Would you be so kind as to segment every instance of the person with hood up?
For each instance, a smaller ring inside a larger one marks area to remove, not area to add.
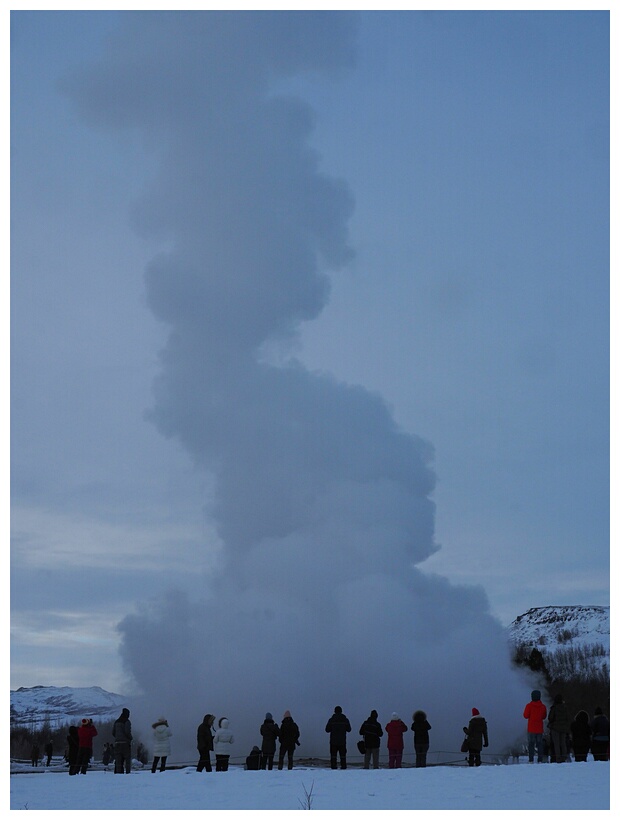
[[[114,745],[115,765],[114,773],[131,773],[131,752],[132,734],[129,709],[123,708],[121,714],[114,724],[112,734],[115,739]]]
[[[160,772],[164,771],[166,767],[166,762],[171,750],[170,738],[172,734],[167,721],[164,717],[160,717],[152,726],[153,730],[153,760],[151,769],[152,773],[156,772],[158,764],[161,758]]]
[[[260,733],[262,737],[260,767],[261,770],[272,770],[274,757],[276,750],[276,741],[279,736],[280,732],[278,725],[274,722],[272,714],[267,712],[263,723],[260,728]]]
[[[405,723],[399,718],[398,714],[393,712],[390,721],[386,726],[386,731],[388,738],[387,743],[389,759],[389,768],[402,768],[402,758],[404,747],[403,735],[408,729]]]
[[[330,734],[330,763],[332,771],[337,769],[337,757],[340,756],[340,765],[341,769],[346,769],[346,747],[347,733],[351,731],[351,726],[348,718],[344,715],[340,706],[336,706],[333,714],[328,721],[324,731]]]
[[[289,710],[284,713],[280,728],[280,744],[278,764],[278,770],[283,770],[284,756],[287,755],[288,767],[289,771],[293,769],[293,757],[296,746],[300,745],[299,739],[300,735],[299,729],[292,717]]]
[[[565,703],[562,695],[558,693],[554,698],[553,704],[549,711],[548,724],[551,734],[551,738],[555,754],[555,760],[557,763],[566,762],[568,758],[568,752],[567,737],[570,731],[570,719],[568,709]]]
[[[371,758],[373,762],[373,769],[379,769],[379,758],[380,738],[384,733],[377,719],[378,715],[377,710],[372,710],[369,717],[364,721],[359,730],[359,734],[363,735],[365,748],[364,761],[364,769],[369,769]]]
[[[231,749],[230,748],[234,741],[233,735],[229,728],[229,720],[225,717],[221,717],[218,722],[218,729],[215,734],[213,740],[214,749],[216,756],[216,772],[221,771],[228,771],[228,767]]]
[[[72,724],[69,728],[69,733],[67,736],[67,759],[69,766],[69,775],[77,775],[79,771],[78,763],[79,743],[78,727]]]
[[[542,703],[540,691],[536,689],[531,692],[531,701],[524,707],[523,717],[527,719],[528,751],[529,763],[533,763],[535,750],[537,755],[537,762],[542,763],[544,758],[543,747],[544,721],[547,715],[547,711],[546,706]]]
[[[84,718],[78,728],[79,749],[78,750],[78,764],[79,772],[84,775],[87,773],[88,765],[93,753],[93,738],[98,734],[96,728],[93,723],[92,719]]]
[[[463,727],[463,730],[467,736],[469,753],[468,762],[470,767],[481,765],[481,751],[483,747],[488,747],[488,731],[486,719],[480,713],[478,709],[474,707],[472,710],[472,716],[467,727]]]
[[[594,712],[594,716],[591,725],[592,734],[591,747],[592,753],[595,761],[609,761],[610,727],[608,718],[604,715],[601,707],[597,706]]]
[[[426,759],[430,743],[428,731],[432,728],[427,719],[426,713],[422,710],[418,710],[413,713],[412,720],[413,720],[411,728],[414,734],[414,748],[416,755],[415,768],[426,767]]]
[[[581,709],[576,715],[571,725],[570,730],[574,755],[576,762],[586,762],[591,743],[591,728],[588,713]]]
[[[199,760],[197,766],[197,772],[204,770],[208,772],[212,772],[212,768],[210,756],[210,752],[213,751],[213,732],[212,727],[215,720],[215,716],[211,714],[206,714],[197,729],[197,746],[199,753]]]

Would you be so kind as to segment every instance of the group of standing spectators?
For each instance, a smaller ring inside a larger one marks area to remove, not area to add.
[[[576,762],[585,762],[590,751],[595,761],[609,761],[610,726],[608,718],[604,715],[601,706],[595,709],[592,722],[585,710],[579,710],[572,720],[562,694],[556,694],[548,713],[539,690],[532,690],[531,700],[524,708],[523,717],[528,720],[527,728],[528,736],[528,755],[530,763],[534,763],[535,755],[538,763],[544,762],[548,754],[555,762],[561,763],[570,760],[569,751],[571,747]],[[545,735],[544,724],[546,718],[549,735]]]
[[[246,760],[248,768],[272,770],[278,739],[280,743],[278,762],[278,769],[283,770],[285,757],[287,761],[287,768],[292,770],[295,748],[299,745],[300,729],[288,710],[284,713],[280,727],[276,724],[271,713],[267,712],[260,728],[262,739],[261,750],[256,745]],[[197,771],[212,771],[210,753],[214,750],[216,759],[216,771],[227,771],[234,737],[229,728],[229,720],[224,717],[219,719],[217,730],[214,730],[215,715],[206,714],[197,730],[197,745],[199,756]]]
[[[592,721],[584,710],[579,710],[572,721],[561,693],[556,695],[548,713],[539,690],[532,690],[530,702],[524,708],[523,716],[527,721],[529,763],[544,762],[550,752],[551,759],[560,763],[570,759],[569,748],[577,761],[586,761],[589,751],[596,761],[609,761],[609,721],[600,707],[596,707]],[[260,728],[261,747],[255,746],[246,761],[247,769],[272,770],[279,740],[278,769],[293,769],[295,748],[300,745],[300,729],[287,709],[279,726],[268,711]],[[220,717],[215,728],[216,717],[208,712],[197,729],[198,771],[212,772],[211,753],[215,752],[215,772],[227,771],[234,741],[228,718]],[[71,726],[67,735],[69,775],[86,774],[93,748],[93,738],[98,735],[92,719],[84,718],[79,726]],[[329,734],[330,765],[332,769],[347,769],[347,736],[352,730],[351,723],[340,706],[336,706],[325,727],[325,732]],[[105,754],[109,760],[113,754],[115,773],[130,773],[132,734],[129,709],[124,708],[113,727],[114,744],[106,744]],[[379,752],[383,730],[376,710],[372,710],[358,731],[362,738],[356,745],[364,758],[364,769],[379,769]],[[465,735],[461,751],[468,752],[468,766],[481,766],[481,752],[489,743],[487,722],[477,708],[473,708],[468,725],[463,727]],[[404,749],[404,735],[409,728],[395,711],[386,727],[389,768],[401,768]],[[153,725],[153,758],[151,772],[165,771],[172,733],[165,717],[160,717]],[[413,712],[411,728],[414,742],[416,768],[425,767],[431,726],[423,710]],[[38,747],[32,757],[38,761]],[[550,733],[545,735],[544,720]]]

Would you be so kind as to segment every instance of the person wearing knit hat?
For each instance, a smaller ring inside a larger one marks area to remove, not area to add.
[[[488,731],[486,719],[480,713],[475,706],[472,710],[472,716],[467,727],[463,727],[463,730],[467,736],[469,756],[468,763],[470,767],[481,765],[481,751],[483,747],[488,747]]]
[[[544,756],[543,741],[544,725],[544,721],[547,716],[547,709],[541,700],[541,692],[536,689],[531,692],[531,701],[524,707],[523,716],[527,720],[528,750],[529,763],[534,763],[534,755],[536,751],[538,763],[542,763]]]
[[[292,718],[290,711],[286,710],[284,714],[280,728],[280,744],[278,764],[278,769],[282,771],[285,754],[287,757],[289,770],[293,769],[293,756],[296,746],[300,745],[299,740],[300,735],[299,728]]]
[[[112,734],[115,739],[114,745],[115,765],[115,773],[131,773],[131,744],[133,739],[132,734],[129,709],[123,708],[121,714],[114,724]]]
[[[260,770],[272,770],[274,757],[276,750],[276,741],[279,736],[280,731],[278,726],[273,719],[272,713],[267,712],[263,723],[260,728],[260,733],[262,737],[260,765]]]
[[[85,775],[87,772],[88,765],[93,753],[93,739],[98,733],[91,719],[85,717],[78,728],[78,739],[79,745],[77,762],[79,773]]]
[[[365,748],[364,757],[364,769],[369,769],[371,758],[373,762],[373,769],[379,769],[379,757],[380,737],[384,734],[378,719],[378,714],[376,710],[372,710],[369,717],[363,723],[360,728],[359,734],[363,735]]]
[[[340,706],[334,707],[334,713],[327,722],[325,730],[330,736],[330,763],[332,771],[337,769],[337,762],[338,754],[340,757],[340,765],[341,769],[346,769],[346,755],[347,749],[346,745],[347,733],[351,731],[351,726],[348,718],[344,715]]]
[[[389,768],[401,768],[402,764],[402,758],[404,747],[403,734],[409,729],[406,725],[400,718],[397,713],[393,712],[390,721],[386,726],[386,732],[388,736],[387,742],[389,759]]]

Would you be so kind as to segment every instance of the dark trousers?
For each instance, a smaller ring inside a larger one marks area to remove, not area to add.
[[[403,750],[388,749],[389,764],[389,768],[402,768],[402,760]]]
[[[533,762],[536,753],[538,763],[543,763],[543,737],[542,733],[528,733],[528,757],[530,762]]]
[[[92,755],[92,748],[80,747],[78,751],[77,767],[80,774],[86,774],[89,762]]]
[[[379,747],[370,748],[366,747],[366,751],[364,757],[364,769],[369,769],[371,760],[372,758],[373,769],[379,769]]]
[[[481,766],[481,750],[470,749],[469,750],[469,755],[468,762],[469,766]]]
[[[216,772],[221,771],[228,771],[229,755],[224,755],[216,754]]]
[[[121,742],[119,743],[115,743],[114,751],[115,759],[115,773],[130,773],[131,769],[131,743]]]
[[[154,756],[151,771],[154,773],[161,758],[160,771],[164,771],[166,767],[167,756],[157,757],[159,756]]]
[[[74,752],[69,760],[69,775],[77,775],[79,772],[78,760],[77,756],[77,752]]]
[[[261,770],[273,770],[274,753],[261,752],[260,767]]]
[[[278,769],[281,770],[283,769],[284,758],[287,754],[288,762],[288,770],[293,769],[293,764],[294,746],[284,746],[281,744],[280,746],[278,764]]]
[[[591,750],[595,761],[609,761],[609,741],[600,741],[592,740],[591,746]]]
[[[427,754],[429,747],[429,743],[425,744],[414,744],[415,751],[416,755],[415,768],[426,767],[426,760]]]
[[[340,765],[341,769],[346,769],[346,744],[336,744],[330,743],[330,755],[331,769],[337,769],[337,756],[340,755]]]
[[[210,757],[210,750],[199,750],[200,756],[197,767],[198,772],[205,770],[208,772],[212,772],[212,767]]]

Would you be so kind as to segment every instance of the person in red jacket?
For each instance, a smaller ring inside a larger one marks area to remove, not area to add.
[[[79,772],[85,775],[87,772],[88,764],[92,756],[93,750],[93,739],[98,733],[96,728],[93,723],[92,719],[84,718],[78,728],[79,749],[78,750],[78,760]]]
[[[387,743],[389,758],[389,768],[401,768],[402,758],[404,747],[403,735],[407,728],[406,724],[400,719],[397,713],[392,713],[391,720],[385,727],[388,737]]]
[[[528,749],[529,763],[533,763],[535,749],[537,754],[537,763],[543,763],[543,743],[544,721],[547,715],[547,711],[546,707],[541,700],[541,694],[539,690],[533,690],[531,693],[531,701],[524,707],[523,717],[528,720],[527,728],[528,736]]]

